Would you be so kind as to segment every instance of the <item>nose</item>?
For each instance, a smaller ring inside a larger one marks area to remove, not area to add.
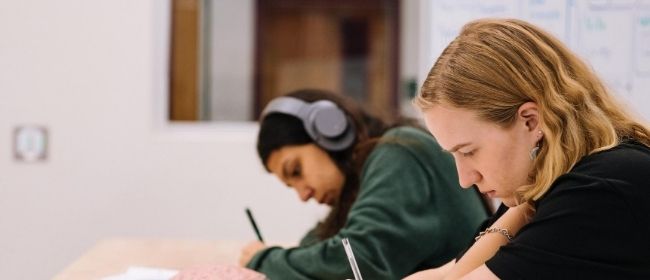
[[[463,161],[456,160],[456,166],[459,179],[459,183],[462,188],[468,188],[477,183],[481,180],[481,174],[476,170],[469,165],[462,162]]]
[[[292,185],[294,189],[298,195],[301,201],[305,202],[309,200],[312,197],[313,193],[312,189],[310,188],[305,184],[301,182],[298,182]]]

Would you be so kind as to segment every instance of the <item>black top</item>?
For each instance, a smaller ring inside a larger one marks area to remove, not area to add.
[[[586,156],[568,173],[559,177],[548,192],[537,202],[535,214],[530,223],[524,226],[512,241],[500,248],[494,257],[486,262],[487,267],[501,279],[650,279],[650,149],[638,143],[627,141],[612,149]]]

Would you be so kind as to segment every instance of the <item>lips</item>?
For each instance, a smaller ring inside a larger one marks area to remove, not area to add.
[[[325,200],[324,200],[327,205],[333,205],[335,201],[335,197],[333,195],[329,194],[327,195],[326,196]]]
[[[330,199],[328,194],[325,194],[317,201],[321,204],[329,204],[329,201]]]
[[[334,196],[328,193],[325,193],[320,199],[316,199],[319,204],[333,205],[335,201]]]
[[[496,190],[482,190],[477,184],[476,187],[479,191],[481,193],[485,196],[492,198],[496,197]]]

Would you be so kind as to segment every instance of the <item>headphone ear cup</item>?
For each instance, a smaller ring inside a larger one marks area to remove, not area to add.
[[[341,110],[336,107],[332,106],[323,106],[311,114],[310,119],[310,123],[312,123],[314,128],[318,134],[328,138],[336,138],[340,136],[345,132],[348,127],[348,121],[345,115]]]
[[[347,149],[353,144],[356,137],[356,133],[352,123],[343,111],[333,102],[326,100],[322,100],[310,104],[306,126],[307,131],[312,135],[315,142],[320,146],[331,151],[339,151]]]
[[[331,138],[320,136],[314,140],[318,145],[327,150],[332,151],[341,151],[347,149],[353,145],[356,138],[356,133],[353,124],[349,122],[348,127],[345,131],[335,138]]]

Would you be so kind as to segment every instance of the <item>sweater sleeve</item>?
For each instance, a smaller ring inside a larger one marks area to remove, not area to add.
[[[405,147],[395,144],[384,144],[378,146],[367,159],[361,181],[360,193],[348,216],[346,224],[338,234],[330,238],[308,246],[285,249],[276,247],[265,250],[257,254],[247,266],[263,273],[271,279],[345,279],[353,276],[340,239],[345,237],[349,239],[362,275],[365,279],[394,279],[401,278],[424,266],[431,267],[448,262],[458,251],[445,252],[448,246],[447,238],[440,229],[440,217],[446,214],[436,211],[436,199],[431,187],[442,183],[431,177],[427,169],[433,167],[424,165]],[[424,263],[435,255],[433,262]],[[444,188],[454,187],[447,184]]]

